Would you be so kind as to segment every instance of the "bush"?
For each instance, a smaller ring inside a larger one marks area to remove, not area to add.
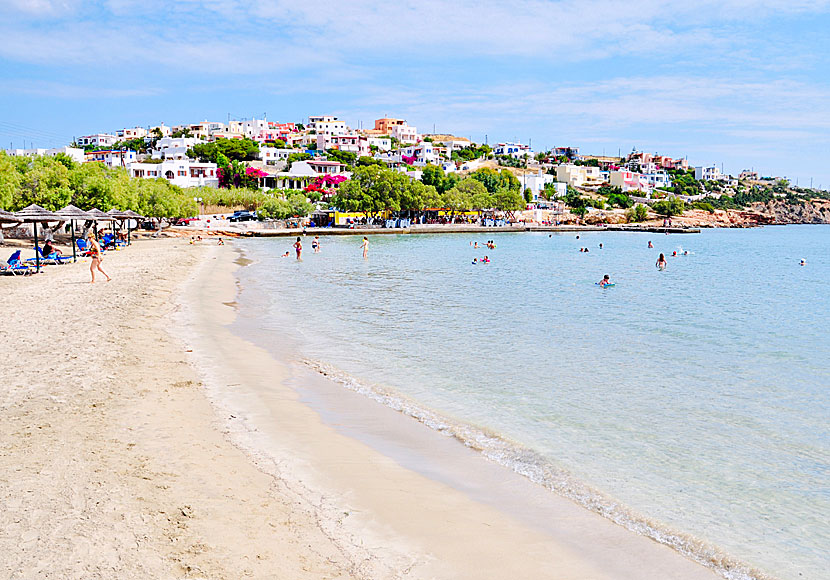
[[[714,213],[715,209],[711,203],[699,201],[693,204],[694,208],[709,212],[710,213]]]
[[[646,206],[642,204],[636,204],[636,205],[627,209],[626,214],[627,221],[630,223],[646,221],[648,214],[648,210]]]
[[[665,200],[661,200],[653,204],[652,209],[657,213],[669,217],[680,215],[682,215],[685,210],[685,202],[681,199],[677,197],[672,197]]]

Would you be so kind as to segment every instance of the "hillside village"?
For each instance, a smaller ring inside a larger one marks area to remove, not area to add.
[[[577,147],[560,146],[547,151],[533,151],[528,144],[508,142],[478,144],[454,135],[421,133],[401,118],[378,118],[371,129],[353,129],[334,115],[311,116],[306,123],[277,123],[263,119],[125,128],[111,133],[83,135],[67,146],[50,149],[7,149],[9,157],[64,156],[79,164],[92,163],[126,171],[132,179],[162,180],[181,189],[246,187],[283,196],[290,192],[305,193],[318,210],[328,208],[342,184],[352,179],[356,168],[379,167],[435,187],[441,195],[468,176],[479,177],[485,172],[511,176],[504,186],[519,193],[523,202],[481,207],[460,203],[456,209],[500,209],[536,211],[529,219],[560,223],[582,220],[586,223],[615,223],[681,216],[691,225],[742,225],[746,223],[774,223],[787,217],[777,210],[776,201],[789,200],[790,205],[827,198],[826,192],[791,187],[784,179],[761,176],[747,169],[736,176],[723,173],[717,166],[691,166],[687,159],[634,150],[620,158],[581,154]],[[808,211],[794,220],[825,221],[828,209],[820,203],[818,213]],[[352,210],[366,209],[354,204]]]

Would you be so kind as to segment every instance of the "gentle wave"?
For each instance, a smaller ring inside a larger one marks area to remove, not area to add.
[[[481,428],[445,417],[388,388],[364,382],[325,362],[305,358],[300,361],[311,369],[348,389],[361,394],[414,419],[432,429],[457,439],[465,445],[479,452],[485,457],[578,504],[630,530],[671,548],[698,563],[714,570],[728,580],[774,580],[774,578],[724,553],[712,545],[691,535],[683,533],[635,512],[612,498],[578,480],[566,471],[553,465],[539,453]]]

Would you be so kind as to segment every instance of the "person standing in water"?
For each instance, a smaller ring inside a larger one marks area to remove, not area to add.
[[[320,253],[320,249],[319,236],[315,236],[312,242],[312,245],[313,253]]]
[[[667,265],[667,263],[665,257],[663,253],[661,253],[656,263],[656,267],[661,271],[666,269]]]
[[[363,258],[366,259],[368,258],[368,251],[369,243],[368,238],[364,235],[363,240],[361,247],[363,252]]]
[[[96,269],[106,276],[107,281],[111,281],[111,277],[101,268],[102,256],[102,252],[99,243],[95,238],[94,234],[91,230],[87,235],[89,249],[88,250],[91,261],[90,269],[91,275],[91,283],[95,283]]]
[[[299,262],[301,259],[302,249],[302,245],[301,238],[299,237],[298,236],[294,246],[296,254],[296,258]]]
[[[654,247],[651,241],[648,241],[648,248],[650,248],[650,249]]]

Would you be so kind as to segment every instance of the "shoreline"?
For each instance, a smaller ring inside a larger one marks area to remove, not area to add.
[[[376,527],[380,523],[386,542],[374,545],[375,565],[385,568],[387,577],[401,564],[401,553],[410,554],[406,577],[445,577],[479,577],[638,578],[642,577],[715,578],[715,572],[644,536],[638,535],[481,457],[459,441],[429,429],[336,384],[286,360],[281,360],[223,327],[232,316],[226,312],[217,325],[217,312],[203,314],[198,325],[213,345],[246,364],[212,365],[203,359],[196,363],[212,371],[205,378],[212,401],[238,419],[231,428],[235,442],[254,457],[260,467],[281,465],[280,476],[286,480],[286,468],[303,482],[315,481],[314,493],[325,499],[319,505],[341,505],[349,521],[329,522],[333,529],[344,526],[338,533],[353,537],[378,539]],[[455,488],[429,467],[421,466],[432,478],[414,468],[388,449],[402,446],[428,462],[431,454],[446,462],[448,456],[488,475],[474,485],[481,497]],[[530,504],[522,507],[524,519],[505,512],[487,499],[489,484],[501,490],[502,498],[511,497],[504,489],[513,490],[515,497],[532,497]],[[221,297],[213,295],[213,303],[236,303],[236,282],[233,276],[221,283],[215,274],[209,283],[224,286]],[[320,406],[325,399],[336,402],[333,408],[350,410],[327,420]],[[373,436],[387,452],[366,443],[367,427],[383,425]],[[206,352],[204,343],[193,345],[194,352]],[[545,507],[546,521],[538,519],[542,503]],[[452,533],[440,529],[452,519]],[[370,476],[358,465],[373,466]],[[364,522],[354,514],[372,514]],[[232,377],[234,389],[222,388]],[[550,521],[559,527],[551,534]]]
[[[0,427],[0,492],[5,506],[0,521],[7,533],[0,540],[0,570],[13,579],[52,575],[59,577],[306,578],[644,578],[706,579],[716,573],[649,539],[633,533],[488,461],[466,446],[297,365],[277,357],[232,333],[239,287],[233,272],[245,263],[233,248],[166,239],[137,241],[127,250],[107,254],[104,265],[115,281],[89,286],[87,265],[52,266],[42,276],[1,280],[12,308],[1,331],[6,359],[18,362],[0,399],[7,420]],[[327,415],[322,407],[333,404],[339,415]],[[363,439],[375,427],[375,446]],[[469,476],[460,490],[458,474]]]

